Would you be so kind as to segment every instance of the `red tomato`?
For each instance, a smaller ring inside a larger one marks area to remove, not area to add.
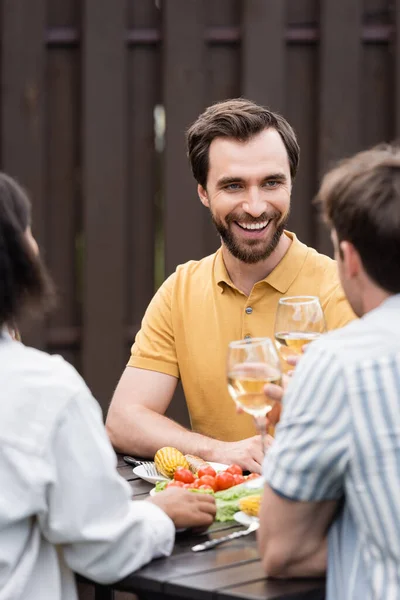
[[[212,487],[208,485],[202,484],[204,485],[200,485],[198,489],[209,490],[214,491]]]
[[[193,488],[198,489],[201,484],[201,480],[197,478],[196,480],[195,478],[195,480],[192,485],[193,485]]]
[[[222,490],[227,489],[233,486],[234,484],[234,477],[231,473],[223,472],[219,472],[216,477],[216,482],[218,490]]]
[[[184,483],[180,481],[173,480],[169,482],[168,483],[166,487],[168,488],[171,487],[184,487]]]
[[[244,482],[245,481],[245,477],[243,475],[235,474],[233,475],[234,479],[234,485],[238,485]]]
[[[205,475],[200,478],[199,479],[199,487],[203,485],[205,485],[210,487],[215,491],[217,491],[217,486],[215,477],[209,476],[210,475]]]
[[[246,479],[247,480],[255,479],[260,477],[260,475],[256,473],[249,473],[251,474],[247,476]]]
[[[241,467],[239,465],[235,464],[233,464],[226,469],[225,472],[230,473],[233,475],[243,475],[243,471]]]
[[[174,475],[174,480],[183,482],[184,483],[193,483],[194,479],[194,477],[192,473],[187,469],[182,467],[178,467],[175,472]]]
[[[207,466],[200,467],[198,471],[197,472],[198,477],[200,478],[207,475],[208,476],[216,477],[216,471],[209,465],[205,465]]]

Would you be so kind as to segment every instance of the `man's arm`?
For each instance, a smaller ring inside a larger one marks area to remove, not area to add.
[[[326,572],[327,554],[327,531],[337,509],[337,500],[318,502],[300,502],[289,500],[275,493],[270,486],[266,484],[264,492],[260,515],[263,525],[258,536],[259,548],[264,568],[268,576],[277,577],[316,577],[321,576]]]
[[[153,457],[158,449],[165,446],[174,446],[184,453],[198,455],[207,460],[231,464],[236,463],[251,471],[260,472],[263,456],[260,437],[256,436],[237,442],[223,442],[187,430],[164,415],[170,403],[177,384],[177,378],[163,373],[127,366],[117,387],[107,415],[106,428],[113,446],[119,451],[135,455]]]
[[[325,571],[327,550],[326,535],[344,492],[344,476],[348,462],[349,430],[349,405],[341,366],[329,343],[321,340],[310,345],[297,367],[283,399],[283,416],[277,428],[276,440],[265,461],[264,468],[267,483],[260,513],[259,543],[262,559],[267,575],[287,577],[321,575]],[[276,389],[275,398],[279,399],[280,390]]]

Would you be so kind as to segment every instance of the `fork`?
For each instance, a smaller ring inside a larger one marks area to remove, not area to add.
[[[204,543],[193,546],[191,549],[195,552],[206,550],[214,547],[218,545],[249,534],[255,531],[259,528],[259,521],[253,521],[247,529],[243,530],[237,531],[226,536],[204,542]]]
[[[139,460],[129,456],[124,456],[123,458],[126,463],[135,466],[143,466],[147,475],[150,476],[155,477],[159,475],[155,466],[154,462],[150,461]]]

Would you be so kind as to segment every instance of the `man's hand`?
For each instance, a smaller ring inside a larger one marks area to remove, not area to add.
[[[195,493],[184,489],[172,487],[158,493],[154,497],[150,497],[146,500],[151,502],[163,510],[172,520],[177,529],[189,527],[203,528],[205,529],[213,523],[216,512],[215,500],[213,496],[203,493]]]
[[[227,464],[238,464],[242,469],[257,473],[261,473],[262,468],[263,456],[261,437],[258,435],[235,442],[218,442],[211,460]],[[273,440],[272,436],[267,436],[267,443],[271,444]]]

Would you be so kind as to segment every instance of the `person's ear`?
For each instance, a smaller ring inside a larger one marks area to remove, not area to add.
[[[199,183],[197,189],[200,200],[205,207],[209,208],[209,202],[208,195],[206,189],[201,185]]]
[[[346,277],[346,278],[351,279],[358,276],[362,268],[362,264],[359,253],[353,245],[353,244],[347,241],[342,241],[339,245],[339,253],[340,257]]]

